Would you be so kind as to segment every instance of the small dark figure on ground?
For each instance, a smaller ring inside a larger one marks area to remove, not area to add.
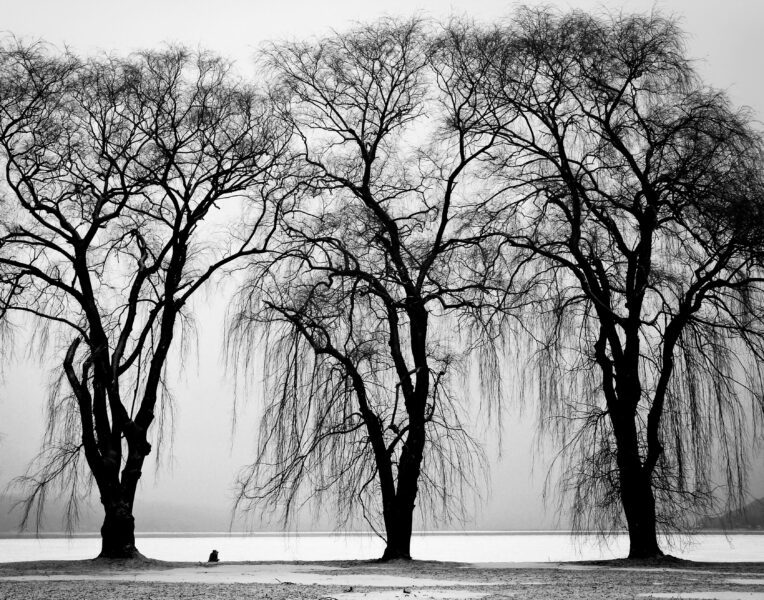
[[[209,556],[207,563],[208,562],[219,562],[218,551],[213,549]]]

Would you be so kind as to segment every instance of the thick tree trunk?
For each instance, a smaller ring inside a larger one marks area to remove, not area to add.
[[[617,445],[617,462],[619,471],[620,497],[627,524],[630,543],[629,558],[639,559],[663,557],[663,553],[658,545],[655,501],[652,484],[651,470],[643,464],[640,454],[635,415],[629,411],[611,410],[611,418]],[[628,406],[636,406],[635,399],[621,400]]]
[[[382,560],[411,559],[410,547],[413,524],[413,516],[418,490],[418,485],[424,446],[424,427],[422,423],[411,427],[410,431],[400,457],[396,492],[392,501],[386,503],[383,509],[387,538],[387,544]]]
[[[640,457],[634,417],[629,415],[614,422],[618,451],[618,461],[621,501],[627,524],[630,543],[629,558],[641,559],[648,558],[657,558],[664,555],[658,546],[655,501],[650,472],[645,468]]]
[[[621,497],[628,528],[630,548],[628,557],[634,559],[658,558],[663,556],[657,537],[657,528],[654,496],[649,476],[641,472],[633,476],[622,475]]]
[[[412,530],[414,504],[410,502],[409,506],[404,506],[397,498],[391,508],[385,511],[384,517],[386,529],[387,541],[386,547],[381,560],[386,561],[400,559],[411,560],[410,546]]]
[[[138,482],[141,475],[141,468],[144,459],[150,450],[148,443],[144,440],[139,443],[129,444],[131,449],[120,479],[115,473],[109,484],[98,487],[102,492],[101,500],[105,511],[105,518],[101,529],[102,549],[99,558],[122,559],[129,559],[142,557],[135,546],[135,520],[133,514],[133,505]]]
[[[414,510],[418,492],[418,485],[426,439],[426,422],[425,413],[429,391],[430,372],[427,363],[427,350],[426,346],[428,314],[420,297],[419,302],[413,304],[407,310],[410,321],[411,349],[416,366],[414,386],[410,378],[410,371],[405,365],[396,334],[390,342],[402,387],[406,411],[409,420],[407,437],[402,441],[402,447],[398,463],[396,492],[393,498],[383,498],[383,514],[387,537],[387,544],[381,560],[411,559],[410,549]],[[398,324],[396,316],[391,325],[391,331],[396,331]]]
[[[141,556],[135,545],[135,523],[130,503],[122,498],[104,501],[105,517],[101,530],[102,548],[99,558],[122,559],[129,559]]]

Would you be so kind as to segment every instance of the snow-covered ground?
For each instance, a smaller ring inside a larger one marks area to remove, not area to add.
[[[238,600],[245,598],[256,600],[497,600],[512,597],[534,600],[622,600],[638,598],[732,600],[764,600],[764,564],[717,563],[696,566],[690,563],[628,567],[549,563],[513,563],[511,567],[492,563],[490,569],[480,565],[414,561],[381,564],[376,562],[286,563],[179,564],[151,562],[126,565],[87,560],[54,562],[8,563],[0,565],[0,598],[55,598],[59,600],[114,600],[144,598],[155,600],[184,600],[192,597],[213,600]]]
[[[371,559],[381,556],[384,546],[378,538],[369,535],[343,534],[244,535],[232,534],[211,534],[206,536],[138,536],[137,545],[143,554],[152,558],[171,561],[205,561],[212,549],[218,549],[222,561],[291,561]],[[417,559],[478,563],[549,562],[605,559],[626,556],[628,547],[626,535],[615,536],[606,546],[593,536],[572,536],[566,533],[513,533],[416,534],[412,541],[412,555]],[[764,562],[764,533],[758,534],[706,534],[691,536],[678,545],[664,547],[670,554],[696,561],[729,562]],[[73,560],[95,557],[100,550],[100,539],[93,537],[0,539],[0,562],[39,560]]]

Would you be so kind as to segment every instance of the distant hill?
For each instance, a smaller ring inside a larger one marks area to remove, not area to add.
[[[764,530],[764,498],[760,498],[753,501],[741,509],[729,512],[717,517],[705,519],[702,524],[702,529],[749,530]]]

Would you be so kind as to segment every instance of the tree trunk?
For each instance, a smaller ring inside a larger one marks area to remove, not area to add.
[[[384,516],[387,538],[387,544],[382,560],[411,559],[410,546],[413,523],[413,516],[418,490],[418,484],[422,460],[425,434],[423,424],[412,425],[401,454],[398,471],[397,488],[393,501],[387,503],[384,507]]]
[[[655,500],[652,485],[651,470],[645,467],[641,458],[634,413],[624,411],[611,410],[610,414],[617,445],[617,461],[619,473],[620,495],[629,534],[630,548],[628,557],[634,559],[657,558],[664,556],[658,545]],[[633,398],[628,403],[622,399],[623,403],[632,406],[637,406]]]
[[[104,501],[105,517],[101,530],[102,548],[99,558],[122,559],[129,559],[141,556],[135,545],[135,524],[130,503],[122,498]]]
[[[397,497],[391,509],[385,512],[384,517],[386,529],[387,541],[386,547],[381,560],[386,561],[400,559],[411,560],[410,548],[413,520],[414,503],[404,507]]]
[[[664,556],[658,544],[654,495],[649,477],[640,472],[633,476],[622,474],[621,497],[628,528],[630,548],[628,558],[633,559],[658,558]]]

